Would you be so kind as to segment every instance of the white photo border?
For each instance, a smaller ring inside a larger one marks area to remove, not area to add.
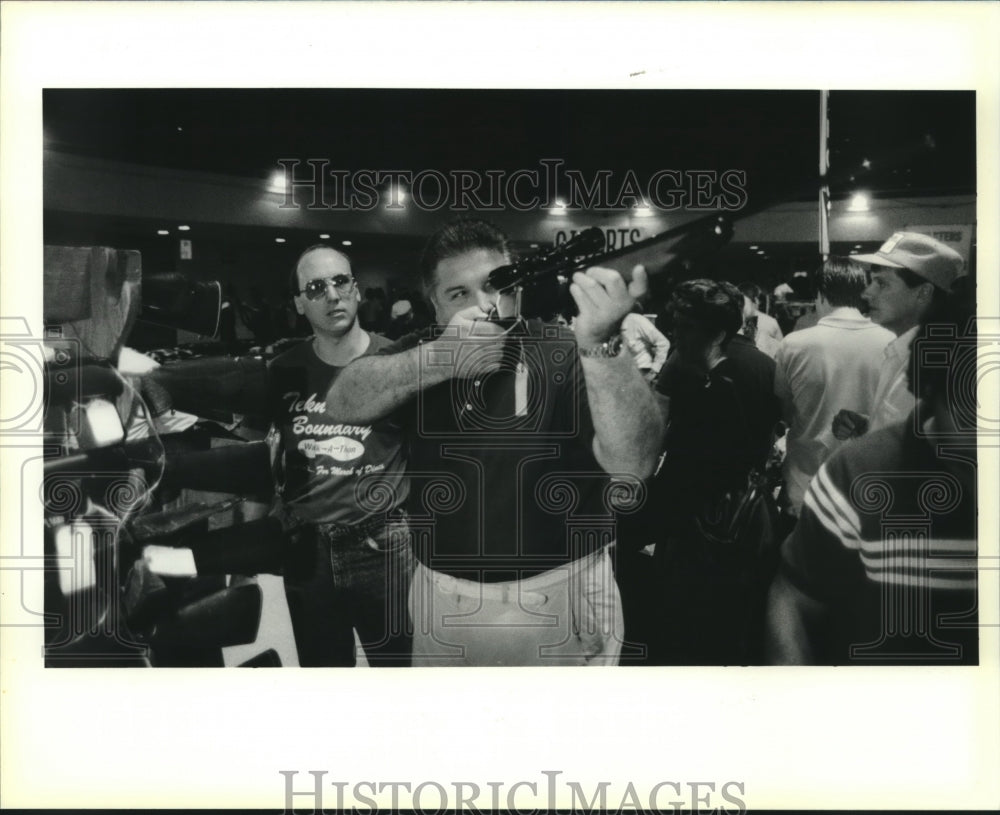
[[[997,666],[997,619],[984,627],[980,668],[860,669],[719,669],[318,671],[44,670],[40,656],[41,629],[2,629],[2,797],[7,807],[284,807],[284,770],[297,771],[304,787],[310,770],[325,770],[328,781],[538,782],[546,769],[590,787],[602,780],[647,790],[660,782],[741,782],[748,808],[987,808],[1000,801],[1000,699]],[[0,32],[0,139],[2,314],[40,326],[42,239],[42,89],[49,87],[390,87],[912,89],[978,91],[978,256],[981,314],[998,317],[998,170],[995,146],[1000,143],[998,5],[946,3],[494,3],[138,2],[134,3],[4,2]],[[7,486],[20,480],[4,456],[1,525],[4,555],[25,529],[42,528]],[[997,556],[996,502],[982,501],[981,542],[985,555]],[[981,495],[997,495],[997,450],[981,451]],[[988,616],[998,608],[995,572],[984,572],[982,606]],[[2,571],[5,603],[13,602],[10,571]]]

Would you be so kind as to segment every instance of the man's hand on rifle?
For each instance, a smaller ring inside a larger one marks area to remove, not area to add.
[[[579,312],[574,322],[574,330],[578,345],[583,348],[601,344],[619,331],[622,321],[632,308],[636,300],[647,292],[647,275],[643,266],[639,265],[633,269],[632,280],[627,286],[619,271],[596,266],[574,274],[570,289]]]

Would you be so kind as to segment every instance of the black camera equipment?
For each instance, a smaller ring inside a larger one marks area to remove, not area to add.
[[[178,273],[146,275],[142,283],[142,307],[138,316],[139,320],[171,328],[187,330],[208,337],[214,337],[218,332],[221,313],[222,296],[221,285],[218,281],[193,281]]]
[[[222,664],[221,647],[254,642],[263,600],[257,584],[226,585],[226,576],[277,571],[280,567],[281,527],[276,519],[264,519],[208,531],[208,519],[239,506],[239,499],[143,515],[155,490],[173,487],[252,495],[271,493],[270,452],[264,441],[204,449],[204,434],[185,432],[128,441],[114,403],[130,386],[106,360],[83,360],[46,376],[46,438],[43,485],[46,522],[46,664],[52,666],[171,665]],[[192,568],[180,574],[158,574],[153,568],[147,547],[189,552]]]
[[[212,447],[214,434],[200,424],[184,432],[159,435],[153,421],[174,407],[169,390],[144,377],[122,376],[115,364],[139,310],[139,291],[145,302],[144,315],[171,326],[213,334],[218,321],[219,284],[191,283],[175,277],[142,280],[139,253],[98,247],[45,247],[45,315],[47,326],[42,500],[44,509],[45,665],[79,667],[223,664],[222,648],[256,641],[262,606],[261,587],[245,576],[279,570],[282,535],[279,521],[267,518],[239,524],[244,496],[269,497],[273,492],[268,444],[243,440]],[[239,378],[241,372],[225,381],[214,375],[176,388],[184,401],[207,406]],[[174,507],[161,505],[162,495],[181,488],[227,494],[229,499]],[[245,664],[273,665],[272,651]],[[258,392],[236,403],[241,407],[260,404]],[[163,378],[172,384],[183,377],[168,375]]]

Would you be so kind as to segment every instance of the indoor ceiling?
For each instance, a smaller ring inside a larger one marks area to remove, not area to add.
[[[294,89],[51,89],[44,91],[43,112],[46,147],[61,152],[157,166],[263,178],[273,173],[280,158],[324,158],[336,169],[483,170],[538,169],[540,159],[555,158],[587,174],[608,169],[617,177],[631,169],[642,179],[659,169],[739,169],[747,172],[747,187],[752,199],[783,200],[812,198],[818,163],[819,93],[815,91],[737,91]],[[877,91],[832,91],[829,102],[831,171],[834,197],[847,195],[860,185],[876,197],[970,194],[975,192],[975,96],[973,92]]]
[[[268,180],[279,167],[278,159],[322,159],[338,170],[485,171],[539,170],[542,159],[558,159],[587,177],[604,170],[619,180],[630,170],[643,180],[661,169],[746,171],[749,210],[792,200],[816,202],[819,146],[819,91],[716,91],[332,89],[47,89],[42,96],[45,148],[59,153],[182,170]],[[975,93],[951,91],[831,91],[829,98],[831,185],[835,201],[862,189],[874,198],[913,199],[976,194]],[[115,219],[46,211],[46,234],[57,241],[131,245],[165,224],[149,222],[141,212]],[[737,236],[719,255],[720,265],[767,271],[814,265],[817,245],[797,238],[751,247],[753,237]],[[199,239],[289,253],[316,240],[319,233],[303,227],[279,250],[273,244],[289,231],[265,227],[241,228],[191,221]],[[332,238],[352,238],[354,250],[413,255],[421,240],[362,228]],[[142,242],[145,253],[169,263],[171,241]],[[857,244],[832,245],[833,252],[874,251],[879,242]]]

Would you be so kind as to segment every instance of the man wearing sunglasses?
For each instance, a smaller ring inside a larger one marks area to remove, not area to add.
[[[301,666],[354,666],[356,662],[355,629],[371,666],[397,666],[410,664],[410,637],[405,601],[413,566],[406,521],[400,510],[408,492],[401,433],[391,422],[350,423],[338,418],[336,409],[327,410],[324,395],[345,366],[357,357],[374,354],[389,343],[383,337],[363,331],[357,319],[360,296],[347,256],[321,243],[303,251],[289,280],[296,310],[309,321],[315,336],[275,358],[269,366],[275,433],[279,440],[279,479],[282,509],[290,540],[283,573],[287,600]]]
[[[478,220],[459,220],[443,226],[428,242],[420,263],[424,287],[439,323],[423,334],[404,337],[383,353],[354,361],[336,381],[327,397],[329,408],[360,422],[395,415],[406,429],[413,515],[420,513],[421,535],[414,535],[414,552],[419,561],[410,592],[410,610],[414,625],[413,665],[437,666],[546,665],[617,665],[622,655],[622,608],[607,549],[615,534],[616,503],[653,471],[664,429],[658,401],[620,340],[620,324],[646,286],[643,271],[628,286],[616,270],[594,268],[575,275],[570,290],[579,310],[573,330],[516,315],[516,297],[490,287],[490,271],[511,261],[508,238],[492,224]]]

